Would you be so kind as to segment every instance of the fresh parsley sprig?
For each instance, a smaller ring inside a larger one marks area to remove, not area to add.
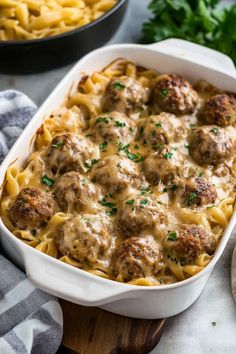
[[[143,25],[143,36],[142,41],[145,43],[157,42],[171,37],[185,39],[220,51],[230,56],[236,63],[236,4],[223,8],[218,6],[220,0],[151,0],[148,7],[153,14],[153,17]]]

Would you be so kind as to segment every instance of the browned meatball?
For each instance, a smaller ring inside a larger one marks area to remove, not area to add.
[[[211,126],[203,126],[196,129],[193,133],[190,145],[190,153],[193,159],[201,165],[205,164],[209,164],[216,165],[222,162],[226,159],[230,157],[233,148],[232,143],[226,131],[222,128],[213,125]]]
[[[83,210],[93,209],[95,204],[99,198],[99,192],[97,187],[87,179],[78,172],[73,171],[64,174],[58,178],[55,184],[54,194],[57,202],[60,208],[65,212],[72,212],[76,211],[79,212]]]
[[[137,164],[125,157],[120,156],[116,155],[111,155],[98,162],[95,167],[93,173],[93,181],[101,185],[104,189],[106,193],[111,193],[120,192],[129,186],[134,188],[138,188],[141,186],[142,180],[140,176]]]
[[[155,196],[153,195],[145,196],[141,195],[131,195],[122,202],[118,211],[117,218],[118,224],[124,232],[124,233],[128,235],[134,233],[139,233],[144,230],[153,228],[155,226],[159,232],[163,231],[167,222],[167,215],[163,206],[159,204]]]
[[[193,112],[195,108],[198,101],[198,95],[196,91],[192,87],[189,82],[185,80],[180,76],[176,74],[165,74],[158,77],[153,91],[153,100],[160,110],[163,110],[167,112],[173,113],[177,115],[181,115]]]
[[[167,183],[171,181],[178,172],[180,165],[180,160],[177,151],[170,147],[166,146],[167,147],[162,148],[151,154],[146,158],[143,164],[143,170],[146,178],[149,182],[153,184],[157,184],[161,181]]]
[[[230,125],[235,125],[236,121],[236,99],[226,94],[217,94],[208,100],[205,105],[204,109],[202,113],[202,120],[207,124],[215,124],[219,126],[224,127]]]
[[[129,144],[134,137],[135,133],[135,128],[132,121],[121,112],[109,112],[111,113],[102,114],[95,118],[92,129],[92,134],[96,142],[101,142],[102,141],[115,143],[120,142],[125,145]]]
[[[174,141],[178,140],[180,136],[181,126],[181,121],[172,114],[163,112],[158,115],[154,115],[150,116],[141,123],[139,131],[141,136],[149,145],[162,144],[167,144]]]
[[[179,183],[176,192],[176,198],[182,206],[193,207],[205,206],[211,204],[215,203],[217,196],[216,188],[214,187],[212,183],[208,182],[204,177],[190,177],[182,179]]]
[[[53,173],[62,173],[72,171],[77,171],[84,172],[83,164],[89,160],[98,158],[98,152],[90,141],[85,138],[85,137],[74,134],[66,133],[68,134],[58,135],[54,137],[47,151],[47,158],[48,164],[50,168]]]
[[[163,266],[163,261],[162,250],[159,244],[152,240],[148,238],[135,237],[131,237],[124,242],[117,248],[113,254],[111,263],[113,270],[113,274],[116,276],[121,275],[124,281],[128,281],[139,278],[144,277],[155,276],[160,271]]]
[[[123,77],[115,78],[111,79],[106,88],[103,99],[103,111],[117,111],[125,113],[130,113],[136,109],[140,108],[146,103],[148,99],[146,90],[142,86],[139,82],[132,78],[125,76],[121,76]]]
[[[53,198],[48,194],[36,188],[31,187],[23,189],[18,195],[9,212],[9,216],[14,226],[20,229],[33,228],[38,227],[52,217],[55,212],[55,204]]]
[[[178,230],[173,232],[169,232],[165,241],[165,246],[172,260],[179,261],[183,264],[192,264],[195,260],[201,253],[206,252],[211,255],[214,251],[216,246],[214,239],[209,235],[205,229],[198,225],[194,225],[182,224]]]
[[[59,226],[57,233],[55,236],[55,241],[58,247],[60,252],[64,255],[68,255],[81,262],[87,261],[91,263],[95,263],[99,261],[109,249],[111,241],[111,238],[107,226],[103,220],[97,215],[86,214],[83,214],[72,217]]]

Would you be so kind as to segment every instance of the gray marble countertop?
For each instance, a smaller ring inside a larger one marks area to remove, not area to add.
[[[168,320],[166,329],[159,344],[152,352],[152,354],[208,354],[212,353],[217,354],[236,354],[236,306],[231,293],[230,282],[230,270],[232,253],[236,242],[236,231],[228,243],[223,255],[214,270],[205,289],[200,297],[191,307],[181,314]],[[0,75],[0,90],[12,88],[22,91],[34,100],[39,105],[43,102],[56,85],[64,76],[72,65],[66,67],[38,75],[20,76]],[[138,42],[140,37],[141,25],[148,16],[147,8],[148,0],[130,0],[130,7],[124,22],[121,28],[110,43],[133,42]],[[215,322],[215,326],[211,323]]]

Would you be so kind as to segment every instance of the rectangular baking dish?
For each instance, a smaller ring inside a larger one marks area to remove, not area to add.
[[[109,311],[131,317],[151,319],[173,316],[188,308],[198,297],[201,293],[214,267],[225,247],[236,222],[236,212],[234,212],[212,260],[204,270],[189,279],[171,285],[145,287],[120,283],[98,277],[79,269],[70,266],[36,250],[27,245],[13,235],[0,220],[0,239],[2,247],[11,260],[24,269],[29,279],[38,287],[54,295],[82,305],[91,306],[98,306]],[[203,78],[222,89],[236,91],[236,71],[231,59],[220,53],[189,42],[174,39],[170,39],[153,45],[122,44],[104,47],[92,52],[79,61],[59,84],[34,116],[5,159],[0,168],[0,185],[2,185],[8,167],[14,160],[17,165],[22,165],[32,151],[32,140],[44,117],[61,104],[68,92],[75,92],[79,80],[84,73],[88,74],[101,69],[114,60],[121,57],[125,57],[143,66],[156,69],[160,72],[175,73],[182,75],[193,83]]]

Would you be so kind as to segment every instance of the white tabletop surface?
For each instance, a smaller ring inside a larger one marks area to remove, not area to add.
[[[183,313],[168,320],[166,329],[158,345],[152,352],[152,354],[236,354],[236,306],[231,293],[230,280],[230,275],[231,257],[236,241],[236,233],[231,238],[207,285],[199,299],[188,309]],[[0,90],[12,88],[22,91],[34,100],[39,105],[43,102],[48,95],[69,69],[71,65],[63,68],[37,75],[23,76],[0,75]],[[148,16],[147,8],[148,0],[130,0],[130,7],[125,20],[121,28],[110,43],[129,42],[138,42],[140,37],[141,29],[141,25]]]

